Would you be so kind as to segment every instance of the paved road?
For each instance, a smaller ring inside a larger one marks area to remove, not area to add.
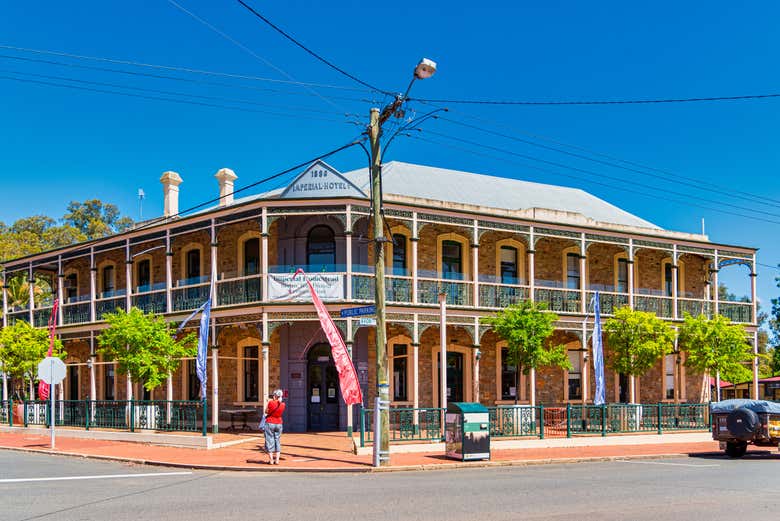
[[[736,461],[715,457],[557,465],[370,474],[290,474],[185,471],[8,451],[0,453],[0,519],[10,521],[33,520],[153,520],[222,521],[234,519],[305,520],[504,520],[702,520],[767,519],[776,517],[780,507],[780,457],[769,455]],[[76,478],[44,481],[42,478]]]

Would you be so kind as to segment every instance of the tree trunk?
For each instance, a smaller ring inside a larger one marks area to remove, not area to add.
[[[702,381],[700,393],[700,403],[707,403],[711,400],[711,396],[709,380],[710,380],[708,371],[705,371],[702,376]]]

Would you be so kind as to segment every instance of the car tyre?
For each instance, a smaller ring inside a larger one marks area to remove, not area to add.
[[[728,442],[725,451],[726,455],[731,458],[742,458],[745,454],[747,450],[747,443],[743,441],[738,442]]]

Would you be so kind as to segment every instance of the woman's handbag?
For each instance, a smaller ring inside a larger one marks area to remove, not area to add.
[[[266,426],[266,414],[263,414],[260,421],[259,425],[259,429],[262,431],[264,431]]]

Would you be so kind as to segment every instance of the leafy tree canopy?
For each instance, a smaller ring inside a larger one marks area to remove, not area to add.
[[[133,380],[143,382],[145,388],[150,391],[163,383],[169,375],[178,369],[181,358],[196,356],[197,336],[191,333],[180,339],[175,338],[176,331],[174,325],[165,321],[163,317],[152,314],[147,314],[135,307],[126,313],[123,309],[103,316],[109,326],[98,336],[99,352],[105,357],[116,361],[120,372],[130,374]]]
[[[3,366],[3,370],[13,377],[31,380],[36,377],[38,364],[46,357],[49,346],[49,334],[47,330],[33,327],[25,321],[18,321],[11,325],[0,330],[0,362]],[[63,359],[66,355],[60,340],[55,338],[53,354]]]
[[[614,312],[614,316],[606,321],[603,328],[607,336],[609,350],[611,354],[607,361],[609,367],[619,373],[634,376],[640,376],[644,374],[663,356],[673,351],[674,333],[668,324],[653,313],[632,310],[628,307],[621,307]]]
[[[127,217],[121,217],[117,206],[109,203],[104,203],[96,198],[82,202],[72,201],[67,208],[67,212],[63,218],[63,222],[79,231],[88,239],[93,239],[102,237],[126,230],[132,225],[133,221]]]
[[[734,324],[726,317],[718,315],[711,319],[704,316],[694,317],[685,312],[683,325],[679,329],[679,347],[687,353],[685,365],[701,373],[713,375],[719,372],[722,378],[731,382],[742,382],[748,380],[752,377],[752,371],[743,364],[752,362],[753,354],[746,332],[743,326],[739,324]]]
[[[524,300],[501,311],[494,316],[483,318],[483,322],[490,325],[502,339],[506,341],[508,350],[507,361],[511,364],[521,366],[526,375],[531,368],[535,369],[541,366],[557,366],[567,369],[571,368],[564,345],[551,345],[549,340],[554,331],[554,324],[558,319],[557,314],[546,312],[543,305]]]

